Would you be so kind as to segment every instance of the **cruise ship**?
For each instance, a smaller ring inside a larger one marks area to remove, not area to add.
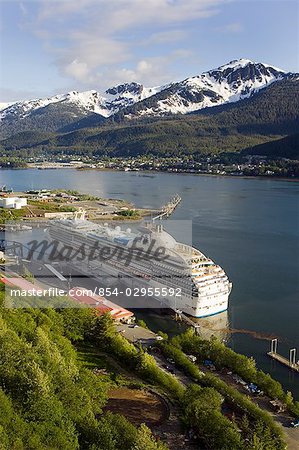
[[[128,228],[124,231],[118,226],[102,225],[83,219],[64,219],[60,220],[52,220],[49,227],[49,234],[55,242],[73,249],[78,255],[81,253],[80,263],[72,262],[83,273],[87,274],[96,279],[101,279],[103,271],[130,286],[136,286],[135,292],[142,287],[150,292],[144,300],[148,302],[147,306],[151,308],[151,297],[160,302],[160,306],[198,318],[211,316],[227,310],[228,306],[228,300],[232,285],[223,269],[194,247],[178,242],[167,232],[163,228],[162,224],[146,223],[135,231]]]

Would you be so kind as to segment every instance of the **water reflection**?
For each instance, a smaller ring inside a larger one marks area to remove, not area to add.
[[[208,339],[212,336],[218,337],[221,341],[228,342],[230,335],[228,313],[229,312],[225,311],[221,313],[213,316],[202,318],[191,318],[196,324],[200,326],[200,334],[204,339]]]

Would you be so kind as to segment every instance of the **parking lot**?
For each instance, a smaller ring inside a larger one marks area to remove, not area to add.
[[[123,324],[118,324],[117,326],[117,330],[121,333],[123,333],[124,337],[128,339],[131,342],[135,343],[139,342],[143,344],[144,345],[150,345],[159,340],[159,336],[155,333],[150,330],[140,326],[132,324],[133,325]]]

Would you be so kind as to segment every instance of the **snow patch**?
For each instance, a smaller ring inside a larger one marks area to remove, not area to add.
[[[162,86],[146,87],[136,82],[120,84],[108,89],[103,93],[93,90],[81,92],[73,91],[43,99],[37,99],[11,103],[0,103],[0,120],[17,120],[29,116],[32,112],[50,105],[68,103],[77,107],[86,114],[95,113],[107,118],[114,114],[146,99],[159,94],[172,86],[171,90],[165,99],[157,99],[153,107],[149,108],[145,106],[139,109],[136,115],[127,115],[127,117],[150,116],[156,116],[168,114],[186,114],[200,109],[237,101],[249,97],[270,84],[290,75],[297,76],[297,74],[288,74],[284,71],[267,64],[256,63],[244,58],[230,62],[210,71],[186,79],[177,83],[171,83]],[[247,66],[249,70],[244,70]]]

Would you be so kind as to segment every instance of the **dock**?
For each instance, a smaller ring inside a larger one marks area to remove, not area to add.
[[[272,358],[278,361],[282,364],[298,372],[299,372],[299,363],[293,363],[288,359],[277,353],[273,352],[267,352],[268,355]]]
[[[294,348],[290,349],[289,354],[289,359],[277,353],[277,346],[278,340],[276,339],[272,339],[271,342],[271,350],[266,354],[269,356],[273,359],[277,361],[295,371],[299,373],[299,361],[296,361],[296,348]]]
[[[165,206],[164,205],[159,213],[159,214],[152,219],[154,221],[158,219],[168,218],[173,212],[182,200],[181,198],[177,193]]]
[[[188,315],[184,314],[181,310],[177,309],[173,309],[173,310],[175,313],[175,320],[187,323],[188,325],[192,327],[195,332],[195,333],[200,334],[200,325],[191,319]]]

